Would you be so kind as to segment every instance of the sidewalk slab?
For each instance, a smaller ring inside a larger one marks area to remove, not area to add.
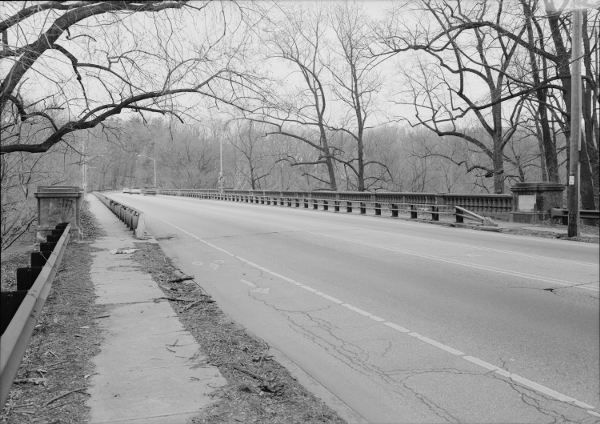
[[[131,258],[131,254],[113,254],[114,249],[133,248],[135,240],[129,230],[94,196],[88,196],[90,210],[107,235],[99,238],[91,246],[99,250],[94,252],[91,273],[97,296],[96,303],[104,305],[109,316],[100,321],[104,337],[100,352],[94,359],[96,373],[90,378],[89,397],[87,404],[91,409],[90,424],[106,423],[132,424],[143,423],[179,424],[187,422],[214,401],[210,394],[227,383],[216,367],[207,365],[206,359],[192,335],[182,327],[177,316],[152,278]]]

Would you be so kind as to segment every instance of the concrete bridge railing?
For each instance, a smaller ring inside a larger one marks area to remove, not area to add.
[[[494,217],[507,220],[511,209],[510,196],[490,197],[478,202],[472,200],[466,203],[465,198],[451,198],[429,193],[368,192],[296,191],[262,191],[228,190],[221,191],[209,189],[161,189],[158,194],[187,197],[222,200],[270,205],[276,205],[338,212],[343,211],[349,213],[356,211],[363,215],[367,214],[368,210],[377,216],[388,214],[393,217],[398,217],[400,213],[408,214],[412,220],[426,217],[433,221],[440,221],[440,217],[450,218],[457,223],[463,223],[464,219],[474,220],[484,225],[493,225],[488,217]],[[469,204],[470,209],[450,202],[457,199],[463,204]]]
[[[251,190],[225,190],[221,192],[214,189],[159,189],[159,194],[199,198],[246,201],[269,204],[276,202],[282,205],[289,202],[295,205],[296,201],[302,205],[307,204],[314,205],[315,200],[326,207],[340,205],[347,207],[346,202],[368,203],[376,209],[380,208],[384,205],[395,205],[399,207],[403,205],[409,209],[412,204],[415,208],[436,205],[442,209],[442,207],[460,207],[492,218],[508,220],[513,209],[513,196],[509,194],[446,194],[399,192],[380,192],[372,193],[368,192],[320,191],[287,191]]]

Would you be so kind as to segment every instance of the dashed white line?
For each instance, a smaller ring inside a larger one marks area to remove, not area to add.
[[[600,415],[594,411],[595,407],[516,374],[510,372],[478,358],[465,354],[460,351],[435,340],[429,338],[399,325],[388,321],[369,312],[328,295],[302,283],[261,266],[206,241],[192,233],[185,230],[174,224],[160,220],[163,222],[175,228],[208,246],[226,254],[257,269],[274,276],[331,301],[370,319],[382,324],[399,332],[404,333],[421,341],[446,352],[459,357],[471,363],[488,370],[528,388],[560,401],[568,403],[587,410],[590,415],[596,416]],[[256,287],[253,283],[242,279],[242,282],[248,285],[252,284]],[[439,259],[428,255],[416,255],[430,258]],[[491,270],[496,270],[491,267],[482,267],[480,268]],[[503,270],[497,270],[495,272],[510,273]],[[471,266],[468,264],[457,262],[460,265]],[[455,261],[445,260],[441,261],[453,263]]]
[[[316,292],[316,294],[334,303],[338,304],[342,304],[344,302],[332,296],[326,294],[319,291],[320,292]]]
[[[366,317],[368,317],[371,315],[370,313],[352,305],[347,303],[342,303],[341,306],[342,306],[357,313]]]
[[[490,371],[495,371],[499,369],[498,367],[494,365],[475,357],[466,355],[461,357],[463,358],[463,359],[477,365]]]
[[[418,333],[410,332],[409,335],[414,337],[426,343],[436,347],[449,353],[453,355],[459,356],[463,356],[464,353],[458,350],[429,338]]]
[[[251,287],[252,288],[256,288],[257,286],[253,283],[244,279],[240,279],[241,282]]]
[[[405,333],[410,333],[410,330],[406,328],[391,322],[387,321],[383,323],[383,324],[400,332]]]

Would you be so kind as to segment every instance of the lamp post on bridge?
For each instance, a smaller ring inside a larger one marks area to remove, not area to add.
[[[137,156],[144,157],[153,160],[153,170],[154,188],[158,187],[157,186],[157,180],[156,163],[156,159],[143,154],[137,154]]]
[[[220,141],[220,168],[218,178],[218,189],[220,194],[223,194],[224,190],[224,185],[223,164],[223,141],[221,136]]]

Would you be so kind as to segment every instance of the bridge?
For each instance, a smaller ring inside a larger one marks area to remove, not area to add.
[[[298,377],[332,405],[348,409],[351,417],[369,422],[427,422],[539,422],[558,416],[585,423],[598,418],[598,337],[598,244],[517,236],[413,222],[408,207],[406,219],[395,219],[393,212],[419,199],[352,199],[351,213],[345,213],[349,205],[329,193],[316,196],[234,193],[170,191],[154,197],[110,192],[108,198],[119,205],[122,217],[154,236],[176,264],[208,291],[227,314],[266,342],[298,371]],[[437,211],[426,210],[427,221]]]

